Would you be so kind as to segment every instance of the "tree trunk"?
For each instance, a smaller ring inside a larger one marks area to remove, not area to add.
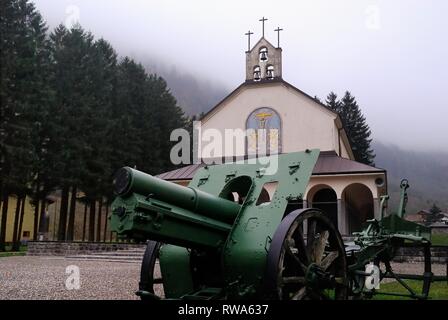
[[[77,187],[73,185],[72,190],[70,205],[70,210],[68,226],[67,238],[70,242],[74,240],[74,231],[75,219],[76,205],[76,201]]]
[[[26,201],[25,200],[23,196],[19,195],[17,195],[16,205],[16,209],[14,219],[13,233],[12,242],[13,242],[11,251],[19,251],[20,247],[20,243],[18,239],[18,229],[20,217],[21,208],[22,202]]]
[[[0,182],[0,208],[1,210],[3,198],[2,193],[3,195],[3,185],[1,181]]]
[[[66,230],[67,218],[68,208],[69,188],[65,186],[64,186],[62,190],[61,203],[60,213],[59,217],[58,236],[58,240],[63,242],[66,238]]]
[[[34,214],[33,225],[33,240],[36,241],[37,239],[38,230],[39,218],[39,203],[41,195],[40,190],[40,181],[38,180],[36,184],[36,188],[34,196],[35,200]]]
[[[84,207],[84,213],[83,226],[82,241],[85,241],[86,239],[86,228],[87,218],[88,204],[89,203],[85,202]]]
[[[2,208],[1,226],[0,229],[0,252],[5,251],[6,243],[5,245],[6,235],[6,225],[7,221],[8,205],[9,195],[7,191],[4,191],[3,195]]]
[[[33,231],[33,240],[35,241],[37,240],[38,226],[39,209],[39,205],[40,201],[38,197],[34,205],[34,214]]]
[[[18,235],[19,243],[22,235],[23,223],[25,211],[25,199],[22,203],[21,211],[20,216],[19,226],[18,231]]]
[[[96,240],[97,242],[101,242],[101,229],[102,217],[103,199],[102,197],[99,201],[98,216],[97,227],[97,231]]]
[[[90,199],[90,205],[89,224],[89,236],[88,238],[90,242],[94,242],[95,240],[95,218],[96,202],[93,198],[91,201]]]
[[[41,198],[40,210],[39,225],[38,230],[40,233],[44,233],[48,232],[48,220],[46,214],[46,197],[44,196],[42,200]]]
[[[109,204],[110,203],[106,202],[106,211],[104,227],[103,238],[103,242],[106,242],[107,232],[108,219],[109,211]]]

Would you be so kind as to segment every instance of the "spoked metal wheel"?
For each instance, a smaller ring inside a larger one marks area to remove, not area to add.
[[[140,279],[139,286],[139,290],[135,293],[143,300],[149,300],[160,299],[163,298],[156,293],[161,291],[162,281],[161,277],[156,274],[161,274],[156,269],[156,264],[159,254],[161,243],[153,241],[148,241],[141,267]]]
[[[308,300],[347,299],[348,289],[347,265],[344,245],[339,232],[323,212],[317,209],[304,209],[292,212],[285,217],[278,228],[272,240],[268,256],[266,275],[266,287],[270,298],[285,300]]]

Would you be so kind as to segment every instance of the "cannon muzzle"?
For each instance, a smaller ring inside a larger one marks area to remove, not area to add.
[[[135,193],[150,198],[165,202],[207,217],[232,224],[240,209],[240,205],[232,201],[218,197],[194,188],[186,187],[160,179],[129,167],[121,168],[116,174],[114,181],[114,190],[117,195],[121,197],[125,197]]]

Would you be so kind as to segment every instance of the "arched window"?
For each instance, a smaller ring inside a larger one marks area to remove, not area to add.
[[[261,47],[263,48],[260,48],[259,54],[259,58],[261,62],[266,62],[268,59],[268,49],[265,47]]]
[[[275,75],[274,68],[274,66],[270,65],[268,67],[267,65],[266,72],[266,77],[269,81],[270,80],[274,79]]]
[[[255,81],[260,81],[261,79],[261,68],[259,66],[255,66],[254,69],[253,73],[253,77]]]
[[[248,133],[247,138],[246,153],[249,155],[267,155],[278,154],[282,152],[281,147],[281,119],[278,113],[274,110],[270,108],[265,107],[257,109],[250,114],[247,120],[246,127]]]

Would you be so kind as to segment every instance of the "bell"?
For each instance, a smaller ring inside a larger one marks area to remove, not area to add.
[[[261,79],[261,75],[260,71],[256,71],[254,74],[254,80],[256,81],[260,81]]]
[[[265,61],[268,60],[267,56],[267,52],[261,52],[261,56],[260,59],[261,61]]]
[[[273,75],[273,71],[272,70],[268,70],[267,73],[267,79],[271,80],[275,77]]]

